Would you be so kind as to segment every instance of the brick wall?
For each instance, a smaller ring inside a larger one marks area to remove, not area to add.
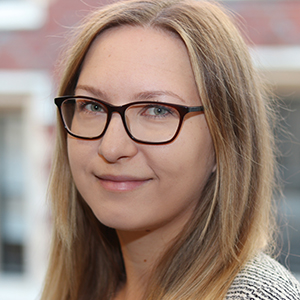
[[[102,1],[90,0],[83,1],[75,0],[58,0],[56,1],[51,1],[49,7],[48,18],[45,24],[41,29],[34,31],[14,31],[0,32],[0,69],[46,69],[53,70],[53,66],[65,41],[64,37],[66,32],[84,16],[93,7],[105,4],[112,0],[100,0]],[[230,1],[225,5],[238,14],[238,19],[243,25],[246,34],[254,44],[265,45],[300,45],[300,1]]]

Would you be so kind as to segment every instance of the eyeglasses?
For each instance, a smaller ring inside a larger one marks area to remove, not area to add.
[[[115,106],[94,98],[82,96],[62,96],[54,99],[55,104],[58,106],[61,118],[68,133],[73,136],[82,139],[92,140],[101,138],[105,133],[109,125],[113,111],[119,113],[122,119],[126,131],[130,138],[137,142],[145,144],[165,144],[174,140],[179,132],[185,115],[191,112],[204,112],[203,106],[190,107],[174,104],[159,102],[148,101],[140,102],[134,102],[119,106]]]

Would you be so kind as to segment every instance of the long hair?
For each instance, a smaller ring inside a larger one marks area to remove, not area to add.
[[[187,49],[201,100],[205,108],[205,115],[214,145],[217,167],[205,186],[193,216],[159,261],[154,269],[145,296],[146,300],[179,299],[223,299],[234,278],[247,261],[270,244],[274,225],[271,210],[272,197],[275,185],[274,175],[275,171],[274,144],[271,125],[272,115],[261,82],[253,68],[247,47],[230,17],[218,4],[201,1],[175,0],[131,0],[116,3],[100,9],[88,16],[78,30],[72,46],[65,52],[65,59],[62,64],[63,73],[60,86],[59,95],[73,95],[83,60],[90,46],[98,35],[106,29],[119,26],[139,26],[155,28],[174,33],[181,38]],[[50,193],[54,223],[51,255],[42,300],[55,300],[112,299],[121,283],[127,280],[120,247],[115,230],[104,226],[95,217],[76,189],[70,170],[66,147],[66,133],[58,117],[56,147],[50,181]]]

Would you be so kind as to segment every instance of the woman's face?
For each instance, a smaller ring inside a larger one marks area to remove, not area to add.
[[[186,116],[179,134],[173,142],[163,145],[149,145],[136,143],[126,134],[120,115],[114,112],[105,136],[97,140],[83,140],[68,136],[68,153],[72,174],[77,188],[100,222],[110,227],[120,230],[151,230],[159,228],[181,228],[192,214],[204,186],[215,167],[214,149],[204,114],[198,113],[191,113]],[[114,105],[121,105],[135,101],[155,101],[166,102],[189,106],[197,106],[201,105],[187,51],[182,41],[170,33],[150,28],[123,26],[104,31],[93,43],[84,61],[76,90],[76,95],[88,96],[100,99]]]

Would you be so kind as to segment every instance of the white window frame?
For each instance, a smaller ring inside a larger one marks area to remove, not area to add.
[[[36,30],[42,27],[45,23],[47,19],[47,1],[20,0],[18,1],[10,1],[0,1],[0,31],[5,31]]]
[[[291,91],[295,94],[300,95],[300,84],[299,86],[300,78],[300,46],[256,46],[249,49],[252,56],[255,66],[259,71],[263,73],[269,84],[271,84],[275,89],[290,93]]]
[[[25,262],[23,275],[12,275],[0,273],[0,299],[6,299],[27,300],[36,299],[42,285],[47,263],[50,236],[49,217],[49,212],[45,200],[46,196],[48,172],[46,168],[52,148],[52,143],[46,133],[46,128],[52,125],[55,112],[53,101],[52,89],[53,89],[51,77],[47,71],[33,70],[28,71],[8,70],[1,69],[0,72],[0,109],[21,109],[23,124],[23,136],[21,137],[24,141],[25,160],[24,165],[26,177],[24,184],[25,188],[24,193],[24,216],[25,220],[24,253]]]

